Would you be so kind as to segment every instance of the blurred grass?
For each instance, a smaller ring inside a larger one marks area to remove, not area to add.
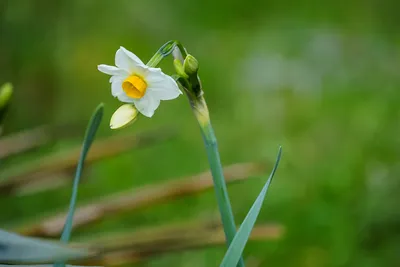
[[[398,1],[373,2],[349,1],[345,2],[253,1],[244,3],[237,1],[170,2],[153,0],[143,2],[119,1],[23,1],[2,0],[0,6],[0,82],[11,81],[15,89],[14,99],[5,123],[4,135],[45,124],[71,123],[89,117],[93,106],[105,101],[105,121],[120,103],[111,97],[108,78],[97,71],[96,66],[102,63],[113,64],[115,50],[121,45],[134,52],[144,60],[148,60],[159,46],[169,39],[179,39],[200,62],[200,73],[224,165],[236,162],[267,160],[273,161],[278,143],[283,145],[285,152],[279,171],[279,179],[275,180],[260,216],[260,223],[271,221],[282,223],[288,229],[284,240],[250,244],[244,252],[261,260],[260,266],[399,266],[400,232],[399,196],[400,122],[399,102],[400,68]],[[195,121],[184,98],[173,101],[163,102],[153,119],[140,119],[123,133],[133,133],[172,123],[180,130],[178,138],[153,147],[133,151],[94,165],[90,172],[85,175],[89,182],[81,185],[80,203],[130,188],[196,173],[207,169],[207,159]],[[212,191],[114,218],[96,225],[97,232],[161,224],[164,220],[180,221],[217,208]],[[67,187],[28,196],[14,197],[0,196],[0,224],[5,225],[18,219],[34,219],[57,210],[66,210],[71,188]],[[154,258],[142,266],[197,266],[218,266],[225,250],[220,247]],[[243,219],[263,184],[263,178],[229,187],[233,207],[239,222]],[[81,135],[66,141],[59,141],[50,148],[57,153],[80,143]],[[103,136],[115,135],[105,123],[99,132]],[[171,74],[173,63],[166,62],[161,65]],[[2,163],[0,173],[6,167],[18,161]],[[78,231],[71,241],[86,234]]]

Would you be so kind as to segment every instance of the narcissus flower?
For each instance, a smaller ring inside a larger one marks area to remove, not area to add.
[[[182,93],[179,89],[174,79],[162,72],[160,68],[153,68],[145,65],[136,55],[122,47],[117,50],[115,57],[115,66],[103,65],[98,65],[98,70],[104,73],[112,76],[110,79],[112,95],[118,98],[121,102],[128,103],[133,103],[140,113],[148,117],[152,117],[159,105],[161,100],[171,100],[176,98]]]

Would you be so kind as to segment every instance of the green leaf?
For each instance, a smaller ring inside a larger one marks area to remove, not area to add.
[[[68,213],[62,234],[60,240],[65,243],[68,243],[72,230],[74,211],[75,213],[76,203],[80,178],[82,174],[85,159],[95,137],[95,135],[101,122],[103,116],[103,112],[104,108],[102,103],[96,109],[93,114],[89,122],[85,135],[83,143],[82,148],[81,154],[79,159],[73,184],[72,194],[71,196],[69,209]],[[64,261],[60,261],[62,262],[55,263],[53,267],[65,267]]]
[[[78,163],[74,180],[73,185],[72,195],[70,201],[69,210],[61,237],[61,241],[65,243],[69,241],[72,229],[73,218],[76,205],[76,203],[80,178],[83,170],[84,162],[91,145],[92,145],[94,138],[102,119],[103,115],[104,108],[102,103],[96,109],[93,114],[87,127],[83,143],[81,154]]]
[[[282,148],[279,147],[277,158],[273,169],[266,183],[251,208],[239,229],[235,236],[226,253],[220,266],[221,267],[235,267],[240,259],[246,244],[259,214],[269,186],[276,171],[281,157]]]
[[[90,256],[88,249],[76,249],[70,248],[58,242],[51,241],[35,238],[24,237],[17,234],[8,232],[0,229],[0,263],[52,263],[56,261],[61,261],[74,260]]]

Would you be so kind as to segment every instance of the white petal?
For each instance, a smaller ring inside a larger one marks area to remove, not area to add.
[[[139,112],[148,117],[152,117],[155,111],[158,107],[160,103],[160,100],[151,96],[152,95],[147,93],[140,99],[134,99],[134,103]]]
[[[111,91],[113,96],[116,97],[119,95],[124,94],[126,93],[123,91],[122,84],[123,80],[121,79],[113,79],[111,86]],[[114,75],[113,77],[115,77]]]
[[[114,75],[118,76],[129,75],[125,70],[118,68],[114,66],[111,66],[102,64],[97,66],[99,71],[109,75]]]
[[[150,73],[147,75],[146,80],[148,84],[148,88],[147,89],[149,94],[158,99],[163,100],[169,100],[177,98],[182,93],[179,88],[177,84],[173,78],[167,75],[162,72],[155,69],[150,69]]]
[[[134,103],[136,99],[131,98],[126,95],[124,91],[123,93],[122,93],[118,95],[117,96],[118,100],[125,103]]]
[[[147,68],[145,64],[135,55],[131,52],[127,50],[123,47],[121,46],[117,51],[115,57],[115,62],[116,66],[129,72],[130,73],[134,72],[135,70],[139,68],[140,69]]]
[[[121,79],[116,79],[118,80],[114,80],[111,85],[112,89],[112,94],[113,96],[118,98],[121,102],[128,103],[133,103],[134,101],[132,98],[128,97],[124,91],[123,92],[122,84],[123,80]]]
[[[125,75],[124,77],[120,76],[111,76],[109,80],[110,84],[111,83],[115,81],[121,80],[125,80],[126,79]]]

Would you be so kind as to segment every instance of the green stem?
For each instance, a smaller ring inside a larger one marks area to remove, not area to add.
[[[222,222],[225,227],[224,230],[226,238],[226,242],[229,247],[236,233],[236,225],[234,219],[227,189],[223,174],[221,165],[220,160],[217,141],[211,124],[209,124],[204,127],[201,127],[201,131],[204,141],[209,162],[214,184],[219,208],[221,212],[221,216]]]
[[[182,45],[179,41],[175,40],[171,40],[166,43],[161,47],[159,49],[148,62],[146,65],[150,67],[155,67],[165,58],[173,52],[175,48],[178,48],[183,58],[187,57],[186,56],[186,52]]]
[[[188,97],[193,111],[200,126],[207,153],[209,163],[213,179],[214,187],[226,239],[226,243],[228,248],[236,234],[236,226],[223,173],[218,148],[217,141],[209,118],[209,114],[206,103],[202,95],[201,85],[199,81],[199,77],[197,75],[188,80],[184,79],[181,82],[179,77],[177,82],[182,86]],[[187,56],[186,50],[178,40],[171,40],[162,46],[149,61],[147,65],[151,67],[155,67],[166,57],[174,52],[176,47],[178,54],[173,57],[177,59],[183,64],[183,61]],[[239,267],[245,267],[242,256],[237,265]]]
[[[209,116],[208,108],[204,99],[202,96],[195,99],[191,98],[188,94],[191,107],[200,126],[201,132],[204,142],[211,171],[218,205],[225,234],[227,247],[231,244],[236,234],[236,226],[230,201],[224,176],[219,154],[217,141]],[[245,267],[242,256],[238,263],[237,267]]]

